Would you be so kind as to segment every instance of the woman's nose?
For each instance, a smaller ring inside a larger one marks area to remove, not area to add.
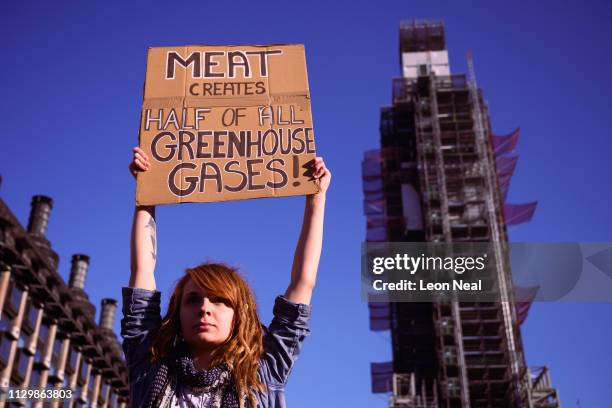
[[[212,302],[206,297],[205,297],[202,302],[201,307],[201,311],[203,314],[210,315],[211,313]]]

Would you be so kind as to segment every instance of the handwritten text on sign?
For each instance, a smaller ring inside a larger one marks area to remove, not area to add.
[[[295,179],[299,176],[299,154],[315,152],[312,128],[296,127],[277,127],[284,125],[304,125],[304,120],[295,117],[295,107],[289,104],[289,112],[286,119],[282,106],[263,106],[257,107],[258,122],[260,127],[266,124],[273,127],[263,130],[205,130],[206,117],[214,108],[193,108],[188,116],[189,109],[184,108],[179,114],[173,108],[166,112],[160,108],[154,114],[150,108],[145,110],[144,126],[147,131],[153,129],[157,132],[151,141],[150,150],[154,159],[160,162],[179,161],[171,170],[168,177],[168,187],[173,194],[181,197],[197,191],[206,192],[206,180],[211,180],[215,190],[220,193],[224,190],[235,192],[245,190],[259,190],[267,187],[279,189],[287,185],[290,176]],[[240,119],[247,116],[247,108],[223,108],[221,114],[223,126],[240,126]],[[264,182],[256,179],[262,174],[259,170],[262,166],[278,175],[281,180]],[[231,185],[223,182],[223,173],[240,175],[238,184]],[[232,159],[224,163],[222,167],[212,161],[201,161],[199,166],[192,162],[197,159]],[[292,159],[288,163],[284,157],[274,157],[278,154],[291,155]],[[177,179],[177,174],[181,171],[185,173],[182,184]],[[246,169],[241,169],[240,159],[246,159]],[[292,186],[299,186],[300,182],[295,180]],[[183,188],[179,187],[184,183],[188,184]],[[193,117],[193,121],[189,122],[188,117]]]
[[[140,132],[140,145],[152,157],[152,169],[138,176],[137,200],[142,203],[165,203],[193,201],[210,201],[275,196],[310,194],[317,190],[307,166],[316,155],[303,45],[281,45],[272,47],[252,46],[229,47],[202,46],[150,49]]]

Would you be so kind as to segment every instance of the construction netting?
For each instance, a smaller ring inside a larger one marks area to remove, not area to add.
[[[373,362],[370,364],[371,372],[371,381],[372,393],[383,393],[392,392],[393,364],[394,363],[390,362]]]
[[[387,237],[386,221],[384,215],[384,199],[381,170],[381,155],[380,150],[370,150],[365,152],[362,164],[362,172],[364,203],[364,213],[366,216],[366,241],[371,242],[381,242],[386,241]]]
[[[492,134],[491,137],[494,152],[496,156],[500,156],[512,151],[516,148],[517,143],[520,132],[520,128],[514,129],[514,131],[507,135],[498,135]]]
[[[520,127],[507,135],[491,135],[491,141],[495,158],[496,169],[501,196],[504,203],[503,211],[506,225],[516,225],[528,222],[532,219],[538,202],[533,202],[522,204],[512,204],[506,203],[511,178],[517,165],[518,156],[511,154],[516,148],[520,132]]]

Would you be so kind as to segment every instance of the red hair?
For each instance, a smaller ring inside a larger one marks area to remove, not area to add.
[[[204,263],[193,268],[188,268],[183,276],[177,283],[170,299],[168,310],[157,332],[151,349],[153,361],[174,356],[175,340],[180,334],[181,325],[180,318],[180,307],[184,289],[188,281],[192,280],[201,290],[214,296],[226,300],[228,304],[234,311],[234,315],[231,332],[227,340],[212,352],[211,367],[226,362],[231,368],[236,384],[238,395],[248,394],[251,406],[256,406],[255,391],[260,390],[266,392],[265,387],[258,378],[257,373],[260,358],[263,352],[263,332],[257,312],[254,296],[249,286],[236,269],[222,263]],[[244,399],[239,398],[241,407]]]

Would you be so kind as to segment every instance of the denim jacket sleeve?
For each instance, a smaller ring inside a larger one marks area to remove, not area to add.
[[[311,310],[310,305],[295,303],[279,295],[275,301],[273,312],[274,317],[270,325],[264,332],[263,342],[264,352],[262,359],[264,366],[264,372],[270,384],[279,387],[284,387],[294,363],[298,358],[303,340],[310,334],[309,322]]]
[[[150,353],[153,337],[153,332],[161,325],[160,302],[161,295],[159,291],[136,288],[122,287],[123,307],[123,317],[121,321],[121,335],[123,339],[122,346],[128,367],[128,372],[130,387],[130,401],[136,401],[140,399],[146,390],[146,378],[151,370]]]

